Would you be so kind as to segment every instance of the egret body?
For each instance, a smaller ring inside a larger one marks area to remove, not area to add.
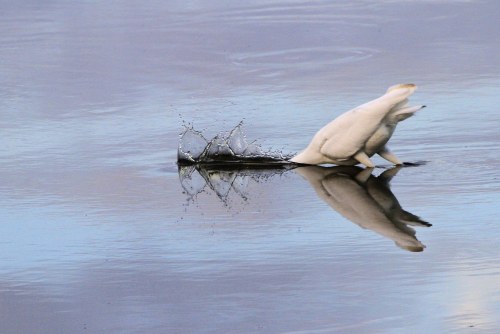
[[[399,84],[390,87],[385,94],[378,98],[357,107],[341,115],[326,125],[317,132],[305,150],[293,157],[290,161],[297,163],[316,165],[323,164],[354,165],[361,163],[368,167],[375,166],[369,158],[377,153],[383,158],[397,165],[402,163],[388,148],[387,143],[394,132],[398,122],[413,116],[415,112],[425,107],[424,105],[411,107],[407,106],[408,98],[417,88],[415,84]]]

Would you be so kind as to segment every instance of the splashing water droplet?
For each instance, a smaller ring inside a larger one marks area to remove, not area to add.
[[[185,161],[196,162],[203,155],[204,151],[208,144],[208,142],[199,131],[197,131],[192,128],[187,128],[186,126],[186,130],[181,134],[180,141],[178,149],[178,161]]]
[[[237,155],[244,155],[245,151],[248,146],[245,137],[241,128],[242,127],[242,123],[240,122],[231,132],[228,139],[228,143],[229,147],[234,154]]]
[[[279,151],[265,151],[258,145],[254,142],[248,143],[242,129],[243,123],[241,122],[228,133],[220,133],[209,141],[207,141],[201,132],[195,130],[191,127],[186,127],[185,131],[181,134],[178,150],[178,162],[180,165],[201,164],[226,164],[230,163],[243,164],[292,164],[288,161],[294,154],[284,154]]]

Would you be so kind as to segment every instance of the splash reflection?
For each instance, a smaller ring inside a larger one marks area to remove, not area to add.
[[[393,240],[400,248],[413,252],[421,252],[426,247],[416,237],[416,232],[411,226],[429,227],[432,225],[417,216],[403,209],[395,196],[390,189],[389,183],[402,167],[395,167],[386,170],[378,176],[372,174],[372,168],[365,169],[354,166],[340,166],[332,167],[310,166],[298,167],[291,165],[283,165],[276,168],[252,166],[224,165],[217,166],[211,165],[192,165],[188,166],[179,166],[179,178],[185,193],[192,202],[196,200],[198,194],[208,191],[213,191],[224,204],[228,204],[231,197],[237,196],[245,200],[251,196],[248,184],[266,182],[275,176],[283,174],[293,170],[307,180],[322,200],[344,217],[363,228],[368,229],[386,238]]]
[[[249,197],[249,183],[257,183],[266,182],[274,176],[281,175],[295,166],[291,164],[285,165],[278,165],[272,168],[267,165],[231,165],[233,164],[223,165],[198,164],[186,166],[179,165],[179,177],[181,185],[189,199],[194,201],[200,193],[208,191],[213,191],[224,204],[228,204],[229,200],[231,196],[237,196],[245,200]]]

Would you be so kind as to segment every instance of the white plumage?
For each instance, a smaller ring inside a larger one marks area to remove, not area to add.
[[[291,159],[292,162],[315,165],[320,164],[354,165],[360,163],[368,167],[375,167],[370,157],[377,154],[396,165],[403,164],[387,147],[387,143],[394,131],[397,123],[410,117],[417,111],[425,107],[423,105],[412,107],[407,106],[408,98],[417,88],[415,84],[399,84],[390,87],[383,96],[359,106],[339,116],[318,131],[306,149]]]

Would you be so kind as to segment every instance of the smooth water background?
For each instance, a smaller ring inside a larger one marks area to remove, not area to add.
[[[500,13],[497,1],[151,1],[120,1],[0,1],[0,333],[496,333],[500,325],[500,180],[500,115]],[[374,231],[360,228],[321,200],[308,182],[295,171],[246,179],[241,192],[231,190],[221,199],[209,186],[193,197],[182,188],[175,162],[178,139],[184,123],[192,123],[209,137],[244,120],[248,138],[284,152],[297,152],[305,146],[318,128],[344,111],[382,94],[389,85],[412,81],[420,86],[412,101],[429,107],[398,127],[390,146],[405,161],[427,161],[427,165],[401,169],[391,182],[391,190],[403,208],[434,224],[429,228],[417,228],[417,238],[428,247],[421,253],[409,253]]]

